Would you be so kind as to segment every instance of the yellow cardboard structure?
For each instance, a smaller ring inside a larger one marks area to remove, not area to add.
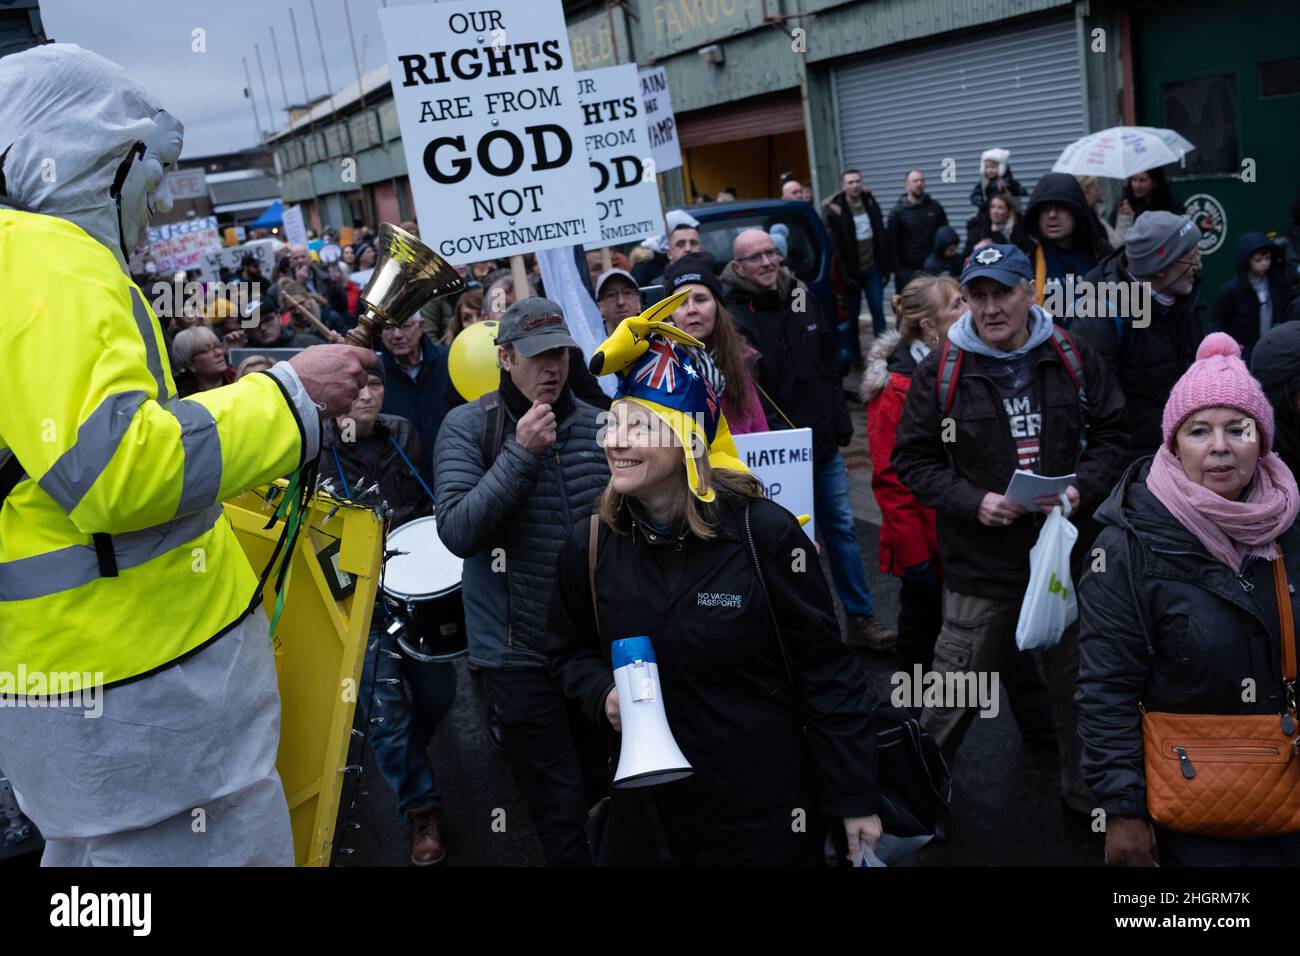
[[[343,503],[320,493],[313,498],[292,558],[283,612],[275,641],[275,656],[281,700],[281,732],[277,763],[290,811],[296,863],[301,866],[326,866],[330,864],[355,706],[382,560],[383,524],[372,510]],[[225,502],[225,511],[253,568],[260,573],[269,560],[285,524],[264,528],[274,509],[266,503],[267,485]],[[341,601],[336,601],[316,554],[338,539],[337,567],[355,579],[355,589]],[[268,617],[275,606],[274,575],[270,575],[262,597]]]

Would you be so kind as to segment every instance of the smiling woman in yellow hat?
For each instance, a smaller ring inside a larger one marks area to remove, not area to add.
[[[565,689],[600,727],[621,731],[620,707],[612,675],[611,642],[631,636],[647,636],[654,649],[665,710],[673,735],[694,771],[690,777],[641,789],[614,789],[597,855],[599,864],[820,864],[828,831],[851,854],[880,835],[873,724],[862,666],[841,641],[830,593],[813,545],[792,514],[763,497],[759,481],[715,451],[721,419],[718,398],[699,370],[684,332],[648,332],[623,353],[635,356],[619,371],[619,390],[601,439],[612,474],[592,519],[575,527],[559,556],[548,630],[548,656]],[[803,827],[791,827],[791,808],[803,808]],[[598,354],[607,358],[616,350],[615,333]]]

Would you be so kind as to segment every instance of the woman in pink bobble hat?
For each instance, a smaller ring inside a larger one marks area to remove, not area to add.
[[[1280,555],[1289,582],[1300,582],[1300,496],[1292,473],[1273,450],[1274,410],[1240,358],[1240,346],[1226,334],[1213,333],[1201,343],[1194,363],[1176,384],[1163,411],[1163,444],[1156,454],[1132,464],[1095,516],[1103,528],[1080,588],[1080,733],[1083,738],[1083,774],[1106,818],[1106,859],[1116,865],[1264,866],[1300,865],[1300,833],[1269,832],[1253,839],[1222,839],[1153,825],[1148,814],[1140,704],[1149,712],[1200,714],[1285,714],[1288,707],[1281,666],[1281,626],[1275,594],[1274,562]],[[1185,779],[1194,780],[1197,761],[1222,758],[1195,753],[1180,768]]]

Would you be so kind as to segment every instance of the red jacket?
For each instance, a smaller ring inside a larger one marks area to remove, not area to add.
[[[907,346],[897,347],[901,339],[896,331],[877,339],[869,354],[859,395],[867,406],[867,436],[872,465],[872,490],[882,514],[879,547],[880,571],[900,577],[906,568],[930,561],[938,575],[939,554],[935,511],[920,505],[889,463],[915,363]]]

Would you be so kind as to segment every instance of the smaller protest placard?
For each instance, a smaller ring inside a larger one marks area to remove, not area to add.
[[[762,482],[767,497],[784,507],[794,515],[808,514],[810,518],[804,529],[811,540],[814,536],[814,524],[812,518],[814,507],[813,480],[812,432],[809,428],[796,429],[733,435],[741,462]]]

